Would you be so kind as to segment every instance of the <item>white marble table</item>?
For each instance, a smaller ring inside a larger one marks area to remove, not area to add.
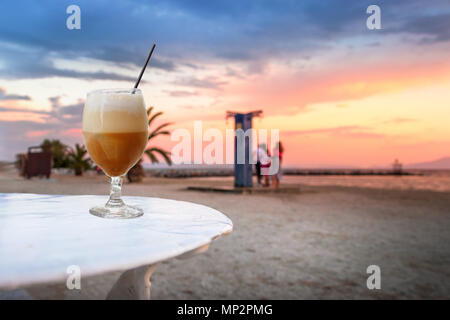
[[[188,202],[156,198],[138,197],[124,197],[126,203],[136,205],[144,209],[145,214],[140,218],[120,220],[99,218],[88,213],[88,208],[107,202],[107,196],[73,196],[22,194],[0,194],[0,290],[8,290],[50,283],[67,283],[69,266],[78,266],[82,277],[94,276],[114,271],[123,271],[122,275],[113,286],[106,298],[150,298],[150,277],[159,262],[182,255],[186,256],[205,251],[213,240],[232,231],[232,221],[215,209]]]

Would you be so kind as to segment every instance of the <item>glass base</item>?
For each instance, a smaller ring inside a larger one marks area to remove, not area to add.
[[[104,206],[99,206],[91,208],[89,212],[93,215],[104,218],[119,219],[126,219],[135,218],[143,215],[144,213],[142,209],[132,206],[127,205],[123,204],[125,205],[119,206],[109,207],[108,205]]]

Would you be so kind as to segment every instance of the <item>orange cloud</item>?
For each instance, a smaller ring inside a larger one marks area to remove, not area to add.
[[[82,137],[82,129],[80,128],[72,128],[67,130],[66,130],[61,134],[68,136],[76,137],[81,139]]]
[[[26,133],[26,136],[30,138],[41,137],[46,135],[51,131],[49,130],[39,130],[37,131],[30,131]]]
[[[45,123],[46,121],[46,116],[42,114],[38,114],[27,112],[1,112],[0,115],[2,121],[12,121],[10,122],[19,121],[31,121],[41,123]]]
[[[333,102],[337,104],[341,101],[360,99],[376,94],[389,92],[415,86],[424,86],[438,82],[444,79],[450,79],[450,63],[444,60],[439,62],[424,63],[386,64],[371,65],[362,63],[357,63],[326,70],[321,70],[317,72],[293,73],[282,72],[257,76],[251,81],[245,81],[237,80],[225,88],[224,95],[232,97],[233,107],[242,109],[252,107],[262,108],[268,114],[293,114],[305,109],[308,105],[327,102]]]

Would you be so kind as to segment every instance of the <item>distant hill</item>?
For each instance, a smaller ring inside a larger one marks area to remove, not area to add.
[[[450,169],[450,157],[445,157],[440,159],[432,161],[408,164],[404,167],[414,169]]]

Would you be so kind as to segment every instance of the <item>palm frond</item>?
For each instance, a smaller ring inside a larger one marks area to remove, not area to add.
[[[152,163],[159,163],[159,160],[157,158],[150,149],[146,149],[148,150],[145,150],[145,154],[148,156]]]
[[[170,157],[170,152],[169,152],[157,147],[152,147],[144,151],[147,156],[148,156],[152,163],[159,163],[159,158],[158,160],[157,154],[163,157],[166,162],[170,165],[172,164]],[[171,135],[169,130],[162,130],[173,123],[164,123],[151,130],[150,128],[149,133],[148,140],[152,139],[159,135]],[[154,109],[153,105],[147,109],[148,124],[149,128],[156,119],[164,113],[162,112],[157,112],[153,114]]]
[[[160,135],[159,131],[160,133],[162,129],[173,124],[174,123],[166,123],[162,124],[155,129],[150,132],[149,135],[148,140],[152,139],[153,137],[158,135],[159,133]],[[167,131],[162,131],[165,132]]]
[[[172,163],[172,161],[170,157],[170,152],[157,147],[153,147],[148,149],[144,152],[147,154],[151,154],[154,156],[156,155],[152,154],[155,152],[159,154],[164,158],[165,162],[169,164],[170,166]],[[160,161],[155,161],[158,162]]]
[[[163,114],[163,112],[159,112],[155,113],[155,114],[151,116],[149,114],[148,124],[150,127],[152,123],[155,119]]]
[[[154,134],[155,136],[160,135],[170,135],[170,131],[160,131]]]

